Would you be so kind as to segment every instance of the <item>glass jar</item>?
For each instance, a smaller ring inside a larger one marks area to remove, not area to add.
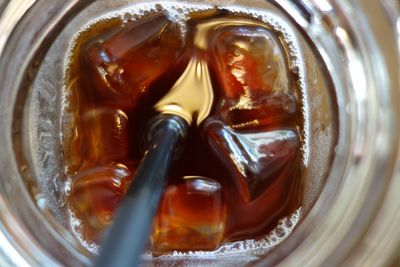
[[[215,3],[220,5],[279,10],[311,45],[322,61],[334,87],[334,96],[338,126],[337,136],[326,143],[315,144],[313,155],[318,159],[318,151],[327,147],[334,149],[334,157],[326,159],[327,174],[322,189],[301,222],[283,243],[261,253],[239,252],[226,255],[173,257],[145,260],[146,264],[181,264],[231,266],[250,264],[257,266],[271,266],[277,264],[284,266],[383,266],[392,264],[399,252],[400,238],[400,198],[397,193],[400,183],[399,141],[400,91],[399,71],[400,31],[399,6],[397,1],[298,0],[253,1],[221,0],[217,1],[187,1],[193,4]],[[60,207],[65,207],[64,183],[60,183],[63,170],[60,139],[60,117],[64,54],[45,60],[54,51],[66,51],[73,36],[88,20],[113,9],[120,9],[140,1],[13,0],[0,3],[0,128],[3,132],[0,136],[0,266],[90,266],[90,255],[68,231],[66,214]],[[318,114],[318,103],[311,100],[310,115]],[[318,123],[310,123],[310,132],[317,131]]]

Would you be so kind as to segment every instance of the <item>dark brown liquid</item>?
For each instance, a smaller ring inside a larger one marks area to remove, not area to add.
[[[262,237],[274,228],[279,219],[289,215],[300,206],[300,163],[301,118],[298,89],[294,77],[287,69],[289,60],[284,46],[273,31],[256,25],[240,26],[233,24],[210,33],[207,37],[207,50],[203,51],[211,72],[215,100],[211,114],[201,125],[191,127],[183,153],[172,169],[166,190],[157,215],[151,240],[153,253],[163,253],[175,250],[213,250],[224,242],[245,239]],[[153,15],[145,19],[123,25],[117,20],[95,26],[77,45],[69,75],[70,125],[64,140],[65,158],[73,180],[69,203],[76,216],[83,221],[83,237],[89,241],[98,242],[100,235],[112,220],[112,214],[126,191],[142,157],[141,144],[141,135],[146,124],[155,114],[153,107],[173,85],[183,72],[192,54],[197,48],[193,44],[196,24],[223,16],[215,14],[208,16],[196,16],[189,23],[187,36],[182,40],[179,26],[162,15]],[[223,15],[233,20],[235,16]]]

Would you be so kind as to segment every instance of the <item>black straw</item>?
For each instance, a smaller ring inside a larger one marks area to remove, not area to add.
[[[148,148],[129,189],[116,213],[113,224],[107,233],[100,249],[100,255],[95,259],[95,267],[133,267],[139,264],[140,258],[148,241],[152,226],[154,216],[166,183],[166,178],[170,167],[177,149],[185,137],[188,125],[183,119],[178,116],[170,115],[158,115],[150,124],[148,131]]]

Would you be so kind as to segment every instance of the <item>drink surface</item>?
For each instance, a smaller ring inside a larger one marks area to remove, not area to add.
[[[151,238],[151,250],[155,255],[173,251],[214,250],[225,242],[261,238],[270,232],[281,218],[288,216],[300,207],[302,190],[301,169],[302,118],[298,76],[290,70],[291,57],[283,38],[272,28],[253,18],[221,12],[194,12],[184,23],[173,20],[161,11],[136,21],[124,22],[116,19],[94,25],[82,40],[78,40],[68,75],[68,96],[70,105],[65,119],[73,126],[64,133],[64,156],[72,182],[68,200],[71,210],[82,223],[81,234],[89,242],[99,243],[101,234],[112,221],[112,215],[127,189],[142,157],[142,134],[147,122],[156,114],[154,106],[168,91],[180,77],[194,54],[200,54],[206,60],[212,80],[214,99],[211,114],[199,125],[192,124],[184,150],[172,168],[165,193],[158,210]],[[194,45],[201,24],[227,22],[203,35],[205,46]]]

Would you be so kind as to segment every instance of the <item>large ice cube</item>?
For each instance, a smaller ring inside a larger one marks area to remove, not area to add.
[[[212,179],[194,176],[185,177],[182,184],[169,186],[165,192],[164,196],[160,205],[158,215],[155,220],[152,238],[152,251],[156,253],[162,253],[177,250],[183,251],[194,250],[212,250],[218,247],[222,240],[225,226],[226,210],[226,205],[223,196],[220,184]]]
[[[206,131],[206,136],[215,153],[220,159],[235,178],[238,188],[246,200],[253,200],[260,196],[273,181],[287,168],[292,164],[299,153],[299,137],[295,130],[289,129],[285,129],[262,132],[257,131],[248,133],[239,133],[229,127],[218,121],[213,121],[205,123]]]
[[[211,43],[212,54],[217,63],[214,67],[215,74],[221,88],[223,100],[216,104],[216,112],[221,120],[233,128],[238,130],[257,129],[263,129],[270,127],[279,127],[285,125],[290,120],[295,119],[299,104],[287,66],[287,59],[281,45],[275,35],[265,28],[253,26],[232,26],[223,28],[216,32]]]
[[[114,212],[119,203],[126,192],[132,177],[132,173],[128,168],[121,164],[112,164],[92,168],[79,173],[73,180],[69,197],[71,208],[79,219],[83,222],[82,232],[86,240],[98,242],[99,238],[99,234],[111,223]]]
[[[250,100],[261,94],[274,92],[277,93],[287,93],[290,88],[290,82],[286,56],[275,34],[264,28],[253,26],[232,26],[225,27],[215,33],[212,39],[211,47],[213,55],[217,62],[216,67],[216,74],[222,86],[223,92],[227,98],[240,99],[243,105]]]
[[[131,107],[137,105],[143,96],[148,95],[150,87],[158,80],[161,79],[168,81],[173,73],[177,71],[177,66],[183,51],[183,42],[178,24],[169,20],[164,16],[155,16],[137,22],[133,22],[126,26],[116,33],[111,34],[106,40],[97,42],[91,45],[87,50],[86,60],[90,70],[89,73],[94,75],[95,79],[87,82],[92,84],[98,93],[103,96],[105,101],[111,103],[118,103],[119,107]]]
[[[128,117],[122,110],[105,108],[93,108],[84,112],[79,119],[78,131],[76,131],[76,135],[71,145],[70,154],[77,166],[70,166],[71,168],[70,172],[74,172],[95,166],[114,162],[118,162],[126,158],[128,151],[128,137],[127,131]]]

